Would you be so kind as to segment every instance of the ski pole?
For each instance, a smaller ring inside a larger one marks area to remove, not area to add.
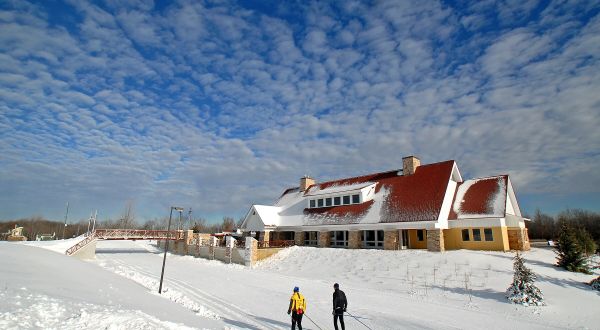
[[[357,318],[348,312],[346,311],[347,314],[352,317],[367,328],[367,329],[372,330],[371,328]]]
[[[321,330],[323,330],[320,326],[319,328],[319,324],[318,326],[305,312],[304,314],[315,326]]]

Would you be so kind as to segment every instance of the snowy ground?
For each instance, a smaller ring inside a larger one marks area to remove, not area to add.
[[[348,311],[372,329],[506,329],[540,329],[555,328],[598,329],[600,295],[584,284],[595,276],[566,272],[553,266],[555,256],[551,249],[535,249],[525,254],[526,265],[539,275],[537,284],[545,295],[547,306],[528,308],[509,304],[503,294],[512,280],[512,254],[499,252],[461,251],[434,253],[419,250],[399,251],[325,249],[302,247],[290,248],[263,262],[253,269],[185,256],[168,255],[163,297],[156,296],[162,258],[162,254],[148,242],[99,241],[96,261],[85,262],[59,255],[49,256],[52,252],[16,244],[0,246],[0,256],[6,261],[5,254],[16,254],[29,261],[12,261],[11,267],[0,269],[0,302],[0,328],[14,328],[16,317],[29,319],[19,328],[36,328],[36,322],[54,322],[52,327],[97,328],[91,321],[101,319],[116,328],[132,328],[113,318],[120,317],[131,325],[138,321],[152,328],[169,328],[183,326],[217,329],[229,328],[250,329],[289,329],[289,317],[286,312],[291,289],[298,285],[308,301],[307,315],[322,329],[332,329],[331,304],[332,283],[338,282],[350,300]],[[54,272],[66,282],[61,290],[49,290],[43,285],[33,285]],[[97,291],[81,294],[82,289],[67,291],[74,281],[82,285],[93,282]],[[367,329],[350,317],[346,317],[347,329]],[[27,309],[38,311],[59,309],[60,320],[51,319],[54,312],[25,313]],[[304,329],[319,329],[306,317],[303,322]],[[122,290],[129,290],[129,300],[120,296]],[[57,262],[62,266],[52,268],[49,264]],[[35,275],[40,269],[44,270],[45,276]],[[101,292],[106,298],[96,298]]]

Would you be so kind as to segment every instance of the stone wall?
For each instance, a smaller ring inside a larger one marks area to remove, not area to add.
[[[362,231],[348,231],[348,248],[353,249],[359,249],[362,247],[361,232]]]
[[[319,232],[318,242],[318,246],[321,247],[330,247],[331,243],[331,241],[330,232]]]
[[[444,242],[444,238],[442,230],[436,229],[432,229],[434,230],[427,230],[427,247],[428,251],[440,252],[444,252],[445,250]]]
[[[509,246],[510,250],[515,250],[526,251],[530,250],[530,243],[528,237],[528,232],[526,228],[508,228],[507,232],[508,236]]]
[[[395,250],[399,249],[399,231],[397,230],[385,230],[384,233],[384,250]]]
[[[301,231],[297,231],[294,236],[295,244],[298,246],[302,246],[304,245],[305,237],[306,234],[305,233]]]

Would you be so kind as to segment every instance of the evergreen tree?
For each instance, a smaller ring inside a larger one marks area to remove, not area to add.
[[[587,230],[583,227],[578,227],[575,231],[575,235],[580,246],[585,256],[588,257],[592,256],[595,252],[597,247],[595,242],[593,238]]]
[[[512,284],[507,290],[506,294],[508,299],[513,303],[517,304],[521,304],[525,306],[534,305],[538,306],[545,305],[543,295],[540,289],[535,286],[534,283],[536,276],[531,270],[524,265],[524,261],[518,250],[515,256],[513,265],[514,273]]]
[[[557,265],[573,272],[578,272],[589,273],[588,260],[577,239],[576,233],[571,226],[565,223],[561,227],[557,244]]]
[[[600,291],[600,276],[598,276],[598,277],[592,280],[589,284],[593,289]]]

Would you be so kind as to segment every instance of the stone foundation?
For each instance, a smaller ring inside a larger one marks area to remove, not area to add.
[[[395,250],[399,249],[399,231],[397,230],[385,230],[384,233],[384,250]]]
[[[512,250],[526,251],[530,250],[530,243],[528,237],[528,232],[526,228],[508,228],[507,230],[509,245],[509,249]]]
[[[331,241],[330,232],[319,232],[318,245],[320,247],[330,247],[331,243]]]
[[[426,231],[427,235],[427,247],[428,251],[439,252],[443,252],[445,251],[444,242],[444,238],[442,230],[436,229],[432,229],[434,230],[428,230]]]
[[[302,246],[304,245],[305,237],[305,233],[301,231],[297,231],[294,236],[295,244],[298,246]]]
[[[349,231],[348,234],[348,248],[351,249],[359,249],[362,247],[361,232],[362,231]]]

